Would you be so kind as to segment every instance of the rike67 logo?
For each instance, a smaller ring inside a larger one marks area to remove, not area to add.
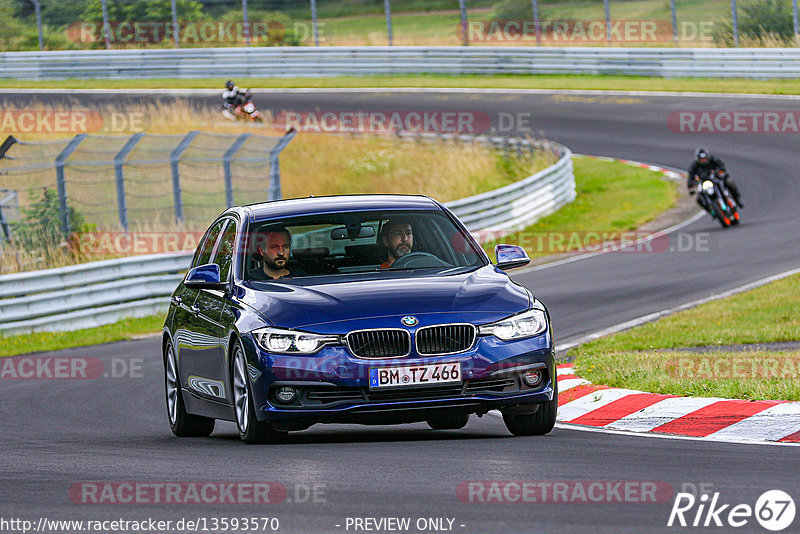
[[[712,496],[706,493],[696,497],[691,493],[678,493],[672,506],[667,526],[694,527],[727,527],[738,528],[750,524],[754,518],[764,529],[776,532],[786,529],[793,523],[796,511],[794,502],[791,496],[780,490],[771,490],[762,494],[756,501],[754,506],[744,503],[734,505],[720,501],[720,492],[714,492]]]

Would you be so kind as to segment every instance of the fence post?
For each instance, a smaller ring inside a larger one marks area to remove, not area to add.
[[[198,134],[198,131],[192,131],[185,136],[171,154],[171,164],[173,188],[173,199],[175,212],[176,222],[180,222],[183,220],[182,199],[179,169],[179,159],[185,150]]]
[[[731,0],[732,25],[734,41],[734,46],[737,47],[739,46],[738,16],[736,0]]]
[[[101,4],[103,24],[103,33],[105,45],[105,49],[110,49],[110,34],[109,36],[110,28],[108,16],[107,4],[106,0],[101,0]]]
[[[391,15],[391,11],[390,0],[384,0],[385,15],[387,28],[388,41],[388,45],[391,46],[393,45],[393,35]]]
[[[0,226],[2,229],[4,238],[6,242],[10,242],[10,231],[6,220],[3,213],[3,205],[0,204]]]
[[[677,45],[679,41],[678,34],[677,20],[676,5],[676,0],[670,0],[670,5],[672,21],[673,33],[673,39],[675,44]]]
[[[251,40],[249,28],[249,24],[248,9],[247,0],[242,0],[242,6],[244,29],[244,33],[246,44],[249,47],[251,44]]]
[[[460,13],[462,30],[463,34],[463,42],[464,46],[469,45],[468,22],[468,18],[466,4],[466,0],[459,0]]]
[[[319,46],[319,36],[317,16],[317,11],[316,0],[310,0],[311,8],[312,23],[313,29],[315,46]]]
[[[538,2],[537,0],[532,0],[532,5],[533,17],[536,35],[537,45],[541,45],[541,31],[539,19]]]
[[[38,35],[38,40],[39,50],[42,51],[44,50],[43,34],[41,14],[41,9],[40,0],[31,0],[34,5],[35,13]]]
[[[64,173],[65,162],[87,135],[85,134],[78,134],[73,138],[55,159],[57,188],[59,199],[62,231],[65,236],[69,236],[71,232],[69,217],[66,187]]]
[[[4,158],[7,152],[14,144],[19,141],[10,134],[3,142],[0,146],[0,159]]]
[[[127,211],[123,170],[124,160],[143,136],[145,133],[137,133],[132,136],[125,144],[119,152],[115,155],[114,160],[116,183],[118,202],[118,208],[119,218],[122,229],[126,232],[128,231]]]
[[[223,166],[225,182],[225,188],[227,207],[232,207],[234,204],[234,193],[232,181],[231,164],[231,160],[234,155],[251,135],[250,133],[245,133],[238,137],[224,155],[223,160]]]
[[[297,132],[292,127],[280,140],[270,152],[270,184],[268,200],[280,200],[282,197],[279,166],[279,154],[288,144]]]
[[[607,43],[611,44],[611,32],[610,13],[610,9],[609,0],[604,0],[605,24],[606,22],[606,37]]]
[[[174,42],[175,48],[180,48],[179,28],[177,14],[177,0],[171,0],[171,4],[172,24],[174,36]]]
[[[795,41],[795,46],[800,46],[800,30],[798,27],[798,0],[792,0],[793,10],[793,30]]]

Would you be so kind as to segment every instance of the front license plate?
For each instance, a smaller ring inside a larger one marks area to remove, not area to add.
[[[429,364],[397,367],[369,368],[370,388],[377,388],[399,386],[407,386],[428,384],[461,383],[461,362],[450,362],[439,364]]]

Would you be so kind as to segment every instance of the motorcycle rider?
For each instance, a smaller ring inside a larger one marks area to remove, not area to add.
[[[224,99],[223,108],[233,113],[237,106],[244,103],[244,95],[238,87],[234,83],[232,80],[228,80],[225,84],[226,89],[223,93],[223,101]]]
[[[695,158],[688,170],[687,184],[690,194],[695,194],[699,182],[713,174],[722,180],[727,189],[730,191],[739,207],[745,207],[740,196],[740,190],[730,177],[726,169],[724,162],[710,154],[706,148],[701,147],[696,149],[695,154]],[[708,207],[704,203],[706,198],[702,195],[698,195],[697,202],[704,210],[708,211]]]

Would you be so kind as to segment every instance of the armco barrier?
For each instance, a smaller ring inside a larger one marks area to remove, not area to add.
[[[0,334],[9,335],[38,331],[72,330],[112,323],[123,317],[136,317],[165,312],[169,302],[169,297],[187,269],[192,257],[191,253],[137,256],[116,260],[108,260],[54,269],[0,276]],[[555,164],[531,176],[496,190],[448,203],[448,207],[462,219],[470,231],[490,230],[496,236],[526,227],[542,216],[552,212],[575,198],[575,185],[570,150],[561,145],[549,142],[537,148],[554,151],[559,159]],[[520,139],[478,138],[476,140],[503,146],[507,150],[522,151],[532,149],[530,141]]]
[[[666,77],[739,77],[755,79],[800,77],[800,48],[744,49],[628,47],[509,47],[453,46],[425,47],[403,46],[366,46],[362,47],[268,47],[145,50],[103,50],[0,53],[0,78],[35,80],[74,78],[120,79],[125,78],[189,78],[224,77],[303,77],[411,74],[576,74],[631,75]]]

